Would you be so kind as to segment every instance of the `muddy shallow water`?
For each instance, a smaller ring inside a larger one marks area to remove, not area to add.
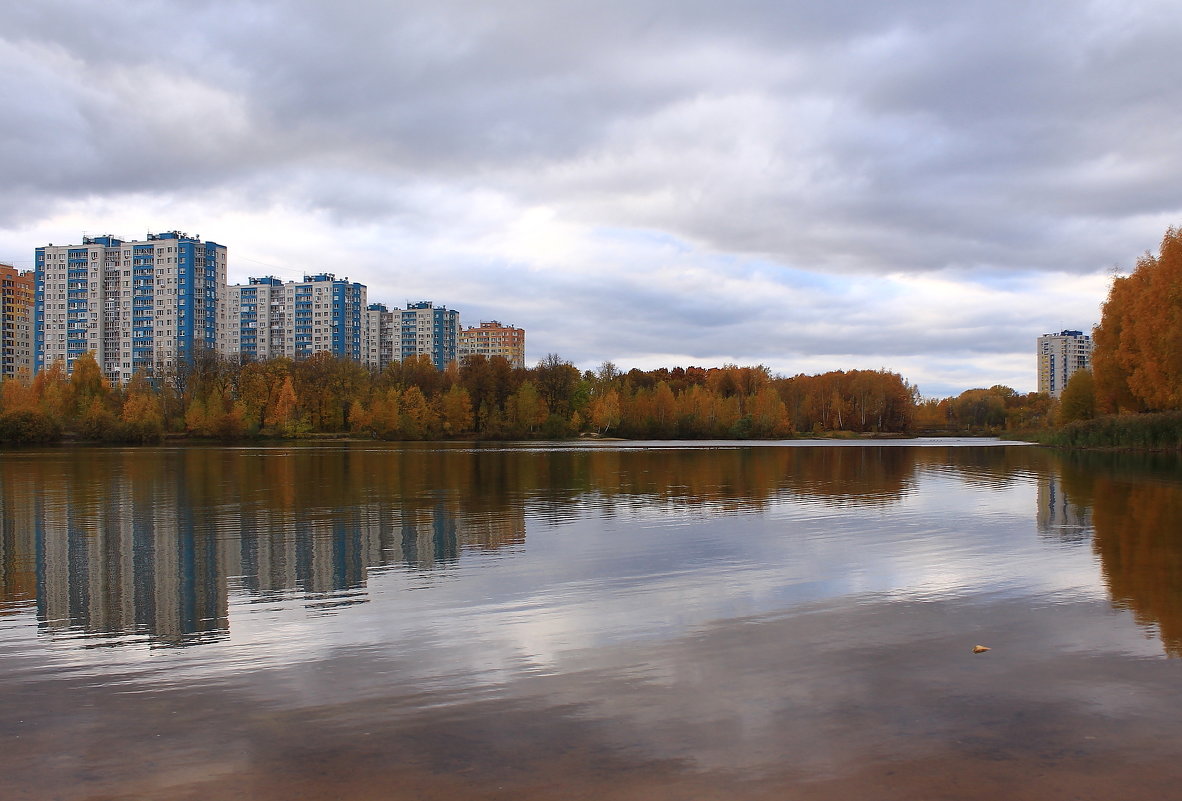
[[[1182,465],[1174,458],[1058,454],[1033,446],[909,442],[817,444],[649,443],[510,447],[349,445],[24,451],[0,454],[0,796],[6,799],[789,798],[1160,798],[1172,795],[1182,774],[1182,699]]]

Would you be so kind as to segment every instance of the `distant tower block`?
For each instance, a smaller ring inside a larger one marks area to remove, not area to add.
[[[471,354],[479,354],[487,357],[501,356],[507,359],[513,367],[525,368],[525,329],[504,325],[494,320],[480,323],[480,327],[470,327],[460,332],[458,349],[460,357]]]
[[[10,265],[0,264],[0,380],[15,378],[23,374],[31,374],[33,365],[33,311],[35,295],[35,275],[33,271],[19,271]]]
[[[1091,337],[1077,330],[1064,330],[1056,334],[1045,334],[1039,337],[1037,347],[1038,371],[1038,391],[1058,398],[1072,375],[1079,370],[1091,369],[1093,345]]]

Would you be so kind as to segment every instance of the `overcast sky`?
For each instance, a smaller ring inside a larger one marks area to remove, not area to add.
[[[459,310],[465,325],[494,318],[526,328],[529,361],[553,351],[587,369],[608,358],[622,368],[764,363],[780,374],[883,367],[900,372],[930,397],[1003,382],[1024,392],[1036,388],[1034,344],[1039,333],[1096,324],[1113,267],[1127,270],[1182,217],[1182,7],[1178,2],[779,0],[722,3],[693,0],[434,2],[79,2],[40,0],[0,5],[0,261],[30,268],[35,247],[105,233],[141,239],[146,232],[179,229],[228,246],[231,282],[269,274],[289,279],[323,269],[368,285],[370,300],[396,305],[426,298]]]

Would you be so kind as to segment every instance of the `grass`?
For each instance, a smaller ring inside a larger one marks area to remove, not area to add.
[[[1058,428],[1031,433],[1024,438],[1043,444],[1069,448],[1112,449],[1129,449],[1153,451],[1182,451],[1182,412],[1110,415],[1089,420],[1072,422]]]

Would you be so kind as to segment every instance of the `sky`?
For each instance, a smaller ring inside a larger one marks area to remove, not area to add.
[[[137,0],[115,3],[40,0],[0,7],[0,261],[31,269],[35,247],[107,233],[135,240],[150,232],[181,230],[227,246],[230,282],[268,274],[291,280],[322,270],[366,284],[370,301],[396,306],[424,299],[459,310],[465,326],[493,319],[526,328],[529,362],[553,352],[587,370],[608,359],[622,369],[762,363],[780,375],[882,367],[900,373],[930,397],[1001,383],[1025,392],[1036,389],[1034,342],[1041,333],[1094,326],[1114,270],[1126,272],[1182,218],[1182,59],[1182,4],[1167,2],[849,0],[520,2],[259,0],[233,3]]]

